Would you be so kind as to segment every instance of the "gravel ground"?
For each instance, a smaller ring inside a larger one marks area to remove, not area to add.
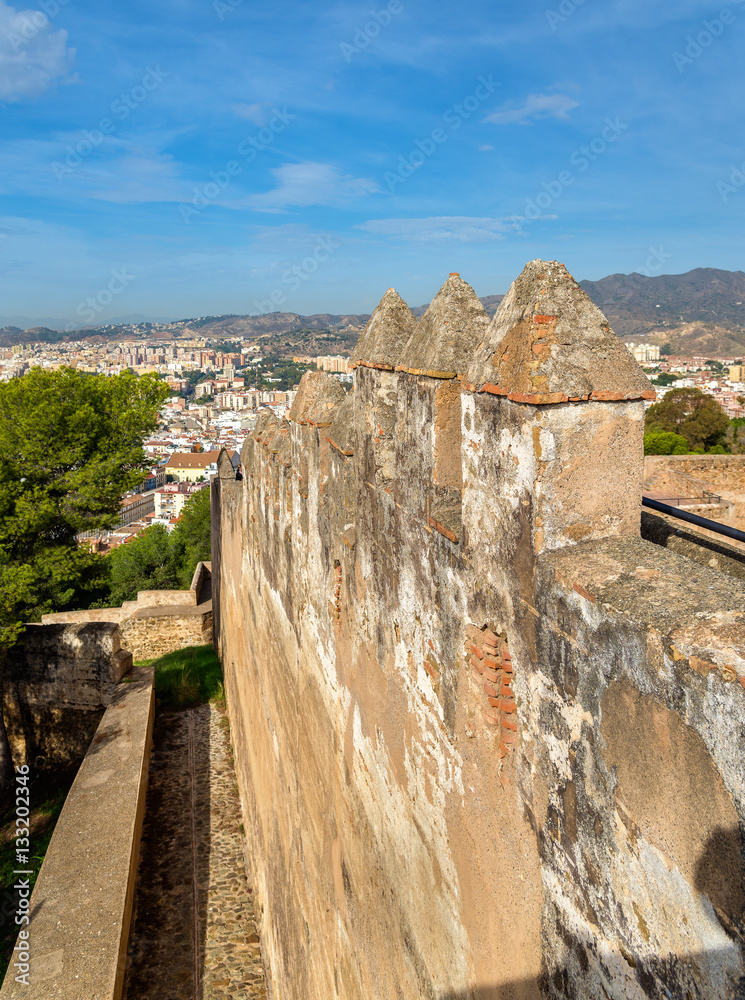
[[[124,1000],[266,1000],[267,994],[255,911],[244,860],[241,818],[226,719],[213,704],[161,717],[157,724],[150,767],[148,792],[135,903],[135,920],[129,945]]]

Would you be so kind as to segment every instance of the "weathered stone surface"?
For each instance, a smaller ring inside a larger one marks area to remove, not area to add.
[[[639,539],[643,413],[642,399],[603,398],[549,405],[466,388],[459,381],[359,366],[354,394],[353,448],[339,449],[329,429],[291,423],[291,466],[285,466],[253,435],[244,447],[253,475],[240,495],[213,484],[216,639],[224,666],[241,794],[262,912],[262,932],[276,1000],[316,997],[457,1000],[476,998],[737,997],[744,974],[741,899],[735,888],[745,820],[745,675],[742,583]],[[555,370],[612,397],[644,386],[618,377],[602,331],[570,333]],[[560,275],[544,297],[576,322],[596,323],[575,286]],[[685,793],[692,789],[682,832],[674,830],[674,797]]]
[[[332,410],[344,400],[346,393],[339,382],[322,371],[308,372],[302,380],[291,409],[290,420],[302,424],[310,424],[323,427],[330,426],[333,420]]]
[[[155,659],[188,646],[198,646],[211,644],[213,637],[213,627],[211,602],[196,608],[163,607],[159,609],[143,609],[125,621],[121,627],[122,640],[137,662]]]
[[[401,358],[416,326],[416,321],[407,305],[394,289],[389,289],[382,298],[371,317],[352,354],[353,363],[392,370],[401,362]]]
[[[401,358],[396,363],[396,367],[412,374],[421,374],[446,378],[465,373],[470,365],[474,352],[485,335],[490,322],[486,311],[472,288],[456,274],[451,274],[433,300],[425,314],[416,326]]]
[[[131,683],[120,685],[99,726],[91,746],[79,770],[56,825],[45,859],[30,901],[28,933],[30,968],[27,984],[16,981],[12,964],[0,992],[1,1000],[117,1000],[121,996],[144,809],[153,718],[153,670],[138,670]]]
[[[83,758],[107,706],[111,703],[117,683],[132,667],[132,654],[122,647],[119,626],[114,623],[30,624],[21,639],[9,652],[4,675],[4,709],[6,725],[15,764],[64,765]]]
[[[561,263],[535,260],[527,265],[500,304],[487,333],[468,370],[468,381],[480,389],[490,385],[489,390],[513,396],[524,402],[549,403],[592,398],[606,400],[654,398],[654,391],[632,355],[610,328],[606,319]]]

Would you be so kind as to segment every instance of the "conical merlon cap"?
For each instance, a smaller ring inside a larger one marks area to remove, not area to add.
[[[309,371],[302,378],[292,406],[289,419],[302,424],[312,424],[323,427],[330,426],[333,420],[333,411],[346,397],[345,391],[337,380],[322,371]]]
[[[516,401],[540,404],[589,399],[613,400],[654,398],[654,390],[628,349],[612,331],[606,318],[560,262],[535,260],[528,263],[501,303],[468,370],[468,381],[475,389],[508,396]]]
[[[400,361],[403,351],[413,332],[416,322],[407,304],[394,289],[388,289],[373,313],[352,354],[352,361],[356,364],[393,370]]]
[[[468,370],[475,350],[482,341],[489,324],[488,314],[471,286],[456,274],[451,274],[436,295],[422,319],[418,322],[402,358],[397,361],[397,367],[413,374],[423,374],[438,377],[453,377]]]

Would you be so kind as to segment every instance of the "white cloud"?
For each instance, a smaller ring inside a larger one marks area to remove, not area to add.
[[[265,121],[265,117],[261,103],[246,104],[244,103],[238,103],[231,106],[232,112],[238,117],[249,121],[258,126],[262,126]]]
[[[561,94],[546,95],[542,94],[531,94],[522,102],[507,102],[502,109],[487,116],[483,121],[501,125],[518,124],[527,124],[534,120],[553,118],[564,120],[568,119],[568,112],[579,106],[579,103],[567,95]]]
[[[517,217],[495,218],[461,217],[431,217],[425,218],[376,219],[365,222],[359,228],[372,234],[391,237],[414,243],[491,243],[501,241],[505,236],[519,231],[520,221]]]
[[[251,196],[248,203],[255,210],[273,212],[292,206],[304,207],[335,203],[378,192],[379,186],[376,181],[365,178],[357,178],[343,173],[334,165],[312,162],[305,162],[298,164],[286,164],[271,170],[279,185],[274,190]]]
[[[0,100],[11,102],[39,96],[45,92],[54,80],[66,76],[72,69],[75,51],[67,46],[68,33],[62,29],[54,30],[47,16],[37,10],[27,10],[19,11],[7,4],[6,0],[0,0]]]

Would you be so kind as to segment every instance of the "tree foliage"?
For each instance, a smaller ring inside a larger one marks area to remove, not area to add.
[[[141,482],[146,461],[141,441],[156,428],[158,410],[168,391],[156,377],[125,374],[110,378],[65,368],[55,371],[37,368],[17,379],[0,384],[0,648],[10,645],[23,623],[47,611],[72,607],[100,585],[100,560],[76,543],[76,535],[116,524],[122,494]]]
[[[189,587],[197,564],[201,561],[210,561],[211,555],[210,488],[204,488],[195,493],[185,505],[180,518],[172,535],[171,539],[177,570],[177,582],[183,588]]]
[[[108,576],[108,590],[106,598],[98,603],[114,606],[136,598],[138,591],[168,589],[188,589],[198,562],[210,560],[211,551],[210,514],[210,491],[206,487],[194,494],[185,505],[179,521],[171,535],[163,525],[153,525],[130,541],[116,548],[103,562]]]
[[[644,438],[644,455],[672,455],[687,454],[689,450],[687,439],[680,435],[669,432],[663,432],[659,433],[645,433]]]
[[[680,435],[685,438],[691,451],[698,449],[704,450],[723,443],[729,426],[729,420],[713,398],[694,388],[671,389],[660,402],[650,407],[646,415],[646,431],[651,434],[670,433]]]

